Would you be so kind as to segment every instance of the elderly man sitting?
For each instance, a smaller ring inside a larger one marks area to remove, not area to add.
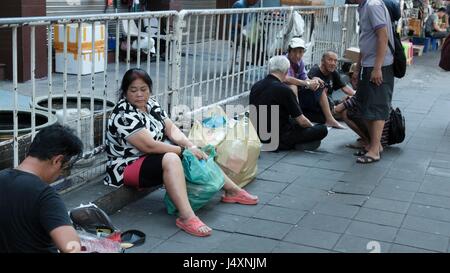
[[[341,79],[341,77],[336,70],[337,66],[338,57],[336,53],[332,51],[327,51],[322,55],[321,64],[313,66],[308,73],[308,77],[321,79],[324,83],[324,87],[314,92],[310,90],[303,91],[300,95],[300,100],[310,100],[311,109],[310,111],[316,116],[315,120],[318,120],[318,122],[327,124],[329,126],[340,128],[342,127],[335,119],[332,114],[332,111],[334,104],[332,97],[332,92],[340,89],[348,96],[352,96],[355,94],[355,90],[345,84]]]
[[[298,99],[299,104],[302,109],[305,116],[313,122],[319,123],[323,123],[330,127],[342,129],[344,127],[337,122],[332,115],[326,92],[324,92],[325,84],[324,80],[319,77],[319,73],[309,74],[306,73],[305,65],[302,59],[304,54],[306,51],[306,46],[303,39],[296,37],[289,42],[287,57],[290,62],[290,67],[285,81],[291,88]],[[343,87],[341,83],[338,83],[339,87]],[[323,75],[323,78],[327,78],[328,76]]]
[[[265,144],[264,150],[285,150],[294,148],[311,150],[319,147],[321,140],[327,136],[328,132],[327,127],[323,125],[313,125],[307,117],[303,113],[292,90],[284,83],[290,64],[288,59],[284,56],[274,56],[269,61],[269,75],[265,78],[252,86],[250,96],[250,112],[253,123],[256,127],[261,142]]]

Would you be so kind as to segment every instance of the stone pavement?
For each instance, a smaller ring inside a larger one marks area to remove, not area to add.
[[[369,252],[373,248],[385,252],[449,252],[450,218],[450,74],[437,68],[439,58],[438,53],[428,53],[415,59],[415,64],[408,69],[408,76],[396,82],[393,105],[400,107],[406,117],[407,137],[403,144],[386,149],[380,162],[368,165],[357,165],[351,150],[343,146],[356,138],[350,130],[332,130],[319,149],[314,152],[302,152],[298,151],[271,153],[263,152],[259,161],[259,172],[256,180],[246,187],[248,191],[259,196],[260,204],[253,206],[220,203],[220,193],[207,205],[198,212],[199,217],[214,230],[212,236],[205,238],[190,236],[175,226],[175,217],[167,214],[163,200],[165,191],[161,189],[138,201],[129,205],[111,217],[113,221],[122,230],[136,228],[146,233],[147,239],[145,244],[127,252],[305,252]],[[74,192],[63,196],[67,200],[83,192]]]

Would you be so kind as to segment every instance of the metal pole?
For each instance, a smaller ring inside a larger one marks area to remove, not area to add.
[[[32,140],[34,139],[35,133],[36,120],[35,119],[35,98],[36,94],[35,73],[35,26],[32,26],[31,29],[30,37],[31,43],[30,45],[31,49],[31,57],[30,55],[31,61],[31,71],[32,89],[31,110],[31,122],[32,136]]]
[[[68,86],[67,79],[67,72],[68,68],[67,65],[68,61],[67,50],[67,43],[69,38],[67,34],[67,24],[64,24],[64,43],[63,50],[64,60],[63,79],[63,122],[64,126],[66,124],[67,112],[67,84]]]
[[[191,89],[191,105],[192,109],[194,108],[195,88],[195,84],[194,86],[195,80],[196,67],[197,51],[197,43],[198,25],[199,17],[197,14],[196,18],[194,34],[194,43],[193,62],[192,70]]]
[[[164,80],[165,78],[164,85],[164,96],[163,107],[168,110],[170,111],[170,109],[168,109],[168,88],[169,86],[168,81],[169,76],[170,78],[169,71],[169,61],[168,56],[169,56],[168,52],[170,51],[169,46],[169,38],[168,40],[170,30],[169,25],[169,20],[170,19],[166,18],[166,31],[165,38],[166,36],[165,43],[165,75]]]
[[[83,34],[83,25],[80,21],[80,23],[78,23],[78,32],[77,47],[78,61],[77,82],[77,110],[78,114],[77,127],[77,134],[81,139],[81,123],[82,119],[81,112],[81,99],[82,81],[81,77],[82,71],[83,54],[82,50]]]
[[[95,64],[96,60],[95,51],[95,40],[96,26],[96,22],[92,22],[91,41],[91,52],[92,56],[91,63],[91,84],[90,105],[90,134],[88,139],[90,140],[93,145],[94,143],[94,114],[95,110],[94,106],[94,102],[95,80]],[[89,147],[92,148],[94,147]]]
[[[216,16],[211,16],[211,18],[209,30],[209,39],[208,58],[207,72],[206,89],[206,98],[205,100],[207,104],[209,103],[210,91],[209,87],[210,82],[211,64],[212,46],[212,39],[213,41],[212,35],[213,25],[215,17]]]
[[[48,100],[48,111],[49,117],[52,113],[52,64],[52,55],[53,57],[52,50],[52,39],[53,41],[52,24],[48,25],[48,32],[47,30],[48,36],[48,42],[47,46],[48,54]]]
[[[201,52],[200,71],[200,76],[198,90],[199,88],[199,96],[204,97],[205,94],[206,98],[207,96],[208,95],[203,93],[202,90],[203,85],[202,84],[204,70],[203,72],[204,59],[205,51],[204,52],[205,46],[205,38],[206,20],[206,16],[207,15],[203,16],[203,23],[201,39]],[[205,93],[207,93],[208,91],[207,89]]]
[[[182,30],[184,26],[185,21],[184,20],[184,13],[181,13],[176,16],[175,15],[174,28],[173,51],[173,58],[172,75],[173,79],[171,82],[172,86],[171,103],[172,108],[178,105],[180,101],[179,96],[180,91],[181,71],[181,54],[182,50],[181,46],[182,42]],[[171,109],[168,109],[171,115],[176,115],[179,113],[172,113]]]
[[[18,80],[17,54],[17,28],[15,25],[12,30],[12,34],[13,58],[13,100],[14,109],[13,110],[13,138],[14,144],[13,142],[14,162],[14,167],[17,167],[19,162],[18,153]]]
[[[105,144],[106,132],[106,121],[107,117],[106,113],[107,107],[106,103],[107,95],[107,80],[108,52],[108,35],[108,23],[109,22],[105,21],[105,31],[104,44],[105,42],[104,49],[104,75],[103,73],[104,78],[103,85],[104,83],[103,98],[103,106],[102,127],[102,144]]]
[[[142,20],[140,19],[138,19],[138,29],[137,46],[137,60],[136,67],[139,68],[140,68],[141,49],[141,34]]]
[[[120,44],[119,46],[120,27],[120,19],[117,19],[116,32],[116,37],[115,56],[115,88],[116,92],[118,90],[120,85],[119,84],[119,50]]]
[[[186,68],[189,67],[189,57],[190,37],[190,33],[191,17],[193,17],[189,15],[187,24],[186,33],[186,45],[185,62],[185,66]],[[187,95],[188,70],[190,69],[185,69],[185,73],[183,91],[183,101],[184,105],[190,104],[190,101],[191,97]],[[188,103],[188,99],[189,97],[189,101]]]
[[[160,71],[160,40],[161,38],[160,31],[158,31],[157,38],[156,57],[156,87],[153,93],[156,94],[159,92],[159,85],[160,81],[159,77]],[[161,18],[158,18],[158,26],[161,26]]]
[[[126,64],[127,72],[130,68],[130,56],[131,44],[130,29],[131,29],[130,25],[131,20],[130,19],[126,21],[128,22],[127,29],[127,47],[126,60]]]

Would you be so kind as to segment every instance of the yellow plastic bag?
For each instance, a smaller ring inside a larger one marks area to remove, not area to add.
[[[209,144],[215,147],[221,143],[225,139],[227,130],[226,125],[210,128],[202,125],[202,122],[195,120],[194,124],[189,133],[188,137],[191,142],[196,146],[203,147]],[[227,123],[227,118],[225,113],[221,107],[217,106],[208,111],[203,120],[210,118],[215,118],[222,117]]]
[[[228,127],[226,138],[217,147],[217,151],[218,155],[216,161],[222,169],[236,184],[242,188],[249,183],[256,177],[257,171],[257,163],[261,149],[261,143],[255,130],[250,120],[246,117],[242,117],[237,121],[230,121]]]
[[[257,163],[261,149],[261,143],[254,127],[248,117],[242,116],[237,120],[227,118],[226,114],[220,106],[216,106],[208,111],[202,122],[196,120],[188,135],[189,140],[199,147],[203,147],[209,144],[214,146],[217,151],[216,161],[228,177],[230,177],[236,184],[242,188],[254,179],[257,173]],[[209,122],[204,120],[217,118],[217,121],[221,121],[218,117],[223,117],[226,122]],[[209,125],[211,128],[204,126],[205,124],[216,124],[217,127]],[[218,126],[223,124],[225,126]]]

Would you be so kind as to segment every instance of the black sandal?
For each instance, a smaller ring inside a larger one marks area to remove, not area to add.
[[[364,155],[368,152],[364,149],[362,150],[360,150],[352,154],[355,156],[360,156],[358,157],[364,156],[366,156]]]
[[[376,162],[380,160],[380,158],[377,159],[370,156],[364,155],[365,156],[358,157],[356,161],[357,163],[364,164],[368,164]]]

